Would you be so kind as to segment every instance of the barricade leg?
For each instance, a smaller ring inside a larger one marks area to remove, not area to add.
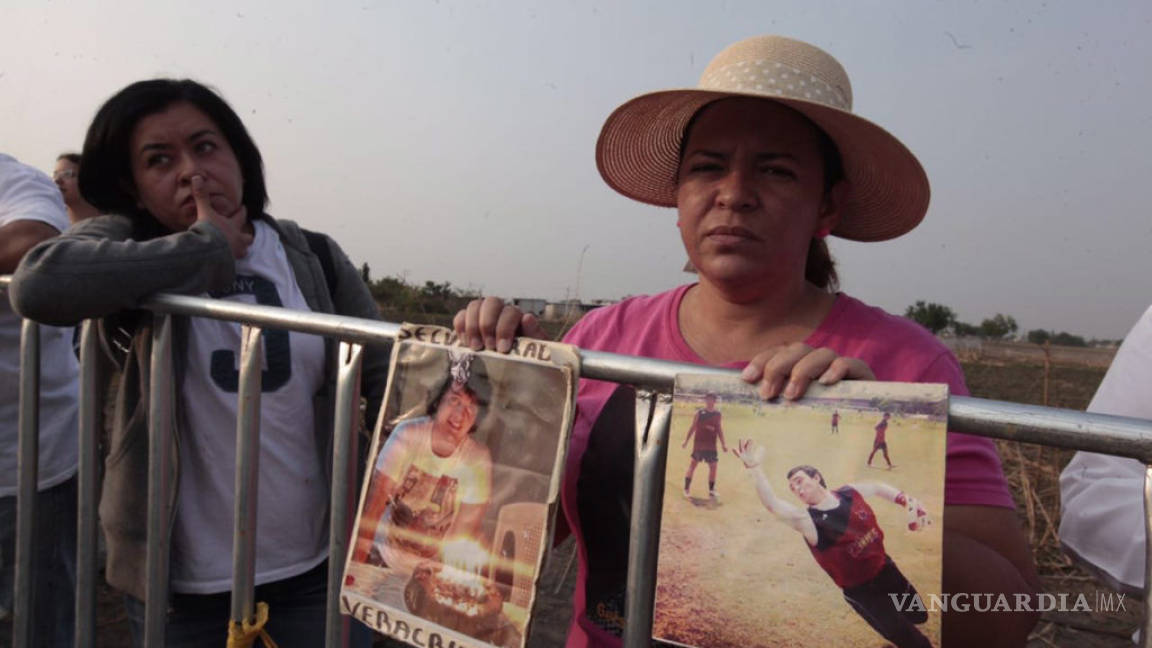
[[[103,401],[102,386],[98,384],[97,367],[99,344],[95,320],[90,320],[83,323],[80,340],[80,366],[78,462],[77,560],[75,617],[75,644],[77,648],[90,648],[95,645],[96,622],[95,605],[97,586],[97,550],[98,544],[97,507],[100,424]]]
[[[1148,542],[1152,537],[1152,465],[1146,465],[1143,494],[1144,498],[1145,524],[1145,557],[1146,561],[1144,579],[1145,577],[1143,592],[1144,617],[1141,634],[1141,645],[1145,648],[1152,648],[1152,542]]]
[[[657,555],[669,431],[672,409],[672,398],[670,394],[639,390],[637,394],[635,439],[636,451],[632,501],[626,600],[625,604],[626,618],[623,640],[624,648],[637,648],[650,646],[656,575]]]
[[[356,480],[357,442],[356,428],[359,419],[360,385],[363,350],[362,345],[341,342],[339,348],[337,389],[334,427],[330,533],[326,622],[326,648],[342,648],[347,646],[349,621],[341,616],[339,600],[342,574],[347,554],[349,539],[353,531],[351,514],[357,494],[352,487]]]
[[[241,354],[238,393],[238,411],[236,447],[234,524],[233,537],[233,579],[231,601],[231,620],[238,625],[254,621],[254,575],[255,545],[257,529],[260,434],[260,413],[264,348],[261,328],[244,325],[241,330]]]
[[[163,648],[165,642],[166,622],[168,609],[170,542],[175,469],[173,462],[174,424],[175,409],[173,401],[174,389],[172,354],[172,316],[165,314],[155,314],[152,340],[149,404],[149,449],[147,527],[145,626],[144,643],[146,648]]]
[[[20,356],[18,467],[17,511],[13,619],[13,645],[17,648],[32,648],[33,620],[36,580],[34,572],[34,525],[36,517],[38,477],[40,350],[40,333],[38,325],[30,320],[22,320]]]

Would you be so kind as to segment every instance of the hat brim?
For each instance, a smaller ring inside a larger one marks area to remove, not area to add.
[[[676,89],[644,94],[621,105],[608,117],[601,131],[596,150],[597,166],[606,183],[619,193],[644,203],[668,207],[676,206],[677,174],[682,136],[686,126],[696,112],[713,101],[733,97],[751,97],[777,102],[800,112],[825,131],[839,149],[849,190],[834,235],[855,241],[880,241],[895,238],[916,227],[926,214],[931,194],[927,176],[916,157],[895,137],[879,126],[854,114],[820,104],[792,98],[695,89]]]

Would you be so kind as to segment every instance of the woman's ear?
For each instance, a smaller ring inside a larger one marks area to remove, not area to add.
[[[820,208],[817,230],[833,231],[839,223],[844,203],[848,194],[849,186],[847,180],[841,180],[824,193]]]

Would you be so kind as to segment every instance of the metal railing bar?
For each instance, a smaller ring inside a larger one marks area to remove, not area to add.
[[[172,465],[172,456],[175,412],[172,400],[174,389],[172,354],[172,319],[170,315],[162,314],[154,318],[152,337],[149,401],[149,432],[147,531],[145,625],[144,643],[146,648],[161,648],[165,645],[166,623],[168,608],[171,520],[171,503],[176,467]]]
[[[97,556],[98,550],[97,507],[99,467],[99,440],[101,435],[100,424],[104,398],[97,376],[99,345],[98,333],[95,321],[87,321],[82,325],[80,343],[79,424],[77,485],[78,491],[77,520],[77,556],[75,618],[75,647],[80,648],[94,647],[96,628]]]
[[[315,334],[363,344],[378,344],[396,338],[400,330],[400,324],[339,315],[293,310],[286,308],[234,302],[196,297],[163,294],[154,296],[143,302],[142,306],[160,312],[183,315],[205,317],[254,325],[267,329],[281,329]]]
[[[580,378],[610,381],[632,385],[638,388],[661,392],[671,393],[674,388],[676,374],[686,373],[707,374],[718,376],[737,375],[739,371],[732,369],[726,369],[598,351],[578,349],[581,357]]]
[[[351,487],[356,481],[358,458],[358,440],[357,429],[360,418],[360,382],[364,349],[362,345],[342,342],[339,346],[334,428],[328,573],[328,585],[326,609],[326,648],[341,648],[347,646],[349,623],[340,613],[340,590],[349,541],[355,542],[352,514],[358,494]]]
[[[16,525],[13,625],[13,645],[17,648],[32,648],[34,625],[33,621],[36,584],[34,576],[34,560],[37,549],[34,542],[34,529],[37,513],[39,433],[40,353],[40,329],[35,322],[23,319],[21,329],[18,434],[17,520]]]
[[[1074,449],[1133,458],[1145,463],[1152,463],[1152,421],[1141,419],[966,397],[953,396],[950,400],[948,428],[952,431],[1029,443]]]
[[[958,396],[952,396],[949,409],[950,427],[968,434],[1124,456],[1152,463],[1152,421]],[[364,344],[379,343],[396,338],[400,329],[399,324],[358,319],[342,316],[294,311],[275,307],[241,304],[187,296],[160,295],[150,299],[146,305],[161,312],[213,317],[322,335]],[[581,378],[613,381],[655,391],[671,392],[677,373],[734,375],[737,371],[597,351],[581,350]],[[1087,433],[1077,439],[1076,433]]]
[[[241,349],[238,394],[235,475],[235,484],[231,610],[231,620],[240,625],[254,620],[254,588],[255,546],[257,530],[261,406],[262,368],[264,357],[264,347],[261,328],[244,324],[241,329]]]
[[[1016,440],[1022,442],[1063,447],[1152,461],[1152,422],[1132,418],[1111,416],[953,395],[948,412],[952,429],[974,435]],[[316,334],[364,344],[380,343],[395,339],[400,329],[400,324],[326,314],[296,311],[276,307],[235,303],[204,298],[165,294],[149,298],[143,305],[158,312],[207,317]],[[658,391],[671,391],[677,373],[732,374],[732,370],[596,351],[580,350],[583,378],[612,381]],[[1087,436],[1076,439],[1069,433],[1088,432]],[[0,287],[10,280],[0,276]]]

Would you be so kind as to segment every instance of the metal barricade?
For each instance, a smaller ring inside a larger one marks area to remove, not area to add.
[[[319,335],[340,340],[333,458],[326,647],[347,645],[347,623],[339,614],[340,572],[348,550],[354,503],[356,424],[363,345],[395,340],[399,324],[184,296],[159,295],[142,305],[158,314],[153,335],[150,410],[150,434],[146,621],[145,646],[162,646],[168,593],[168,556],[172,511],[169,504],[174,467],[170,465],[173,414],[171,315],[198,316],[242,323],[243,329],[238,422],[232,616],[235,621],[251,620],[253,609],[252,579],[258,461],[261,329],[275,328]],[[636,449],[624,640],[626,648],[636,648],[650,644],[664,468],[671,415],[671,393],[677,373],[735,374],[735,371],[592,351],[581,351],[581,377],[632,385],[637,388]],[[1152,421],[954,396],[949,404],[949,429],[969,434],[1130,457],[1148,465],[1144,491],[1146,527],[1152,537]],[[76,611],[76,647],[92,647],[95,641],[96,453],[97,422],[101,401],[94,366],[98,349],[94,327],[87,323],[82,334],[80,400],[79,536]],[[15,624],[15,647],[29,646],[29,615],[35,578],[31,571],[31,521],[35,513],[39,329],[25,322],[22,344],[20,443]],[[1143,646],[1152,646],[1152,599],[1148,595],[1152,578],[1145,576]],[[0,277],[0,289],[9,278]]]
[[[32,574],[33,526],[36,517],[38,474],[39,385],[40,381],[39,352],[40,334],[37,324],[24,320],[21,329],[20,360],[18,465],[17,524],[15,548],[16,566],[14,584],[13,627],[14,645],[31,646],[32,626],[30,613],[34,597],[35,581]]]

